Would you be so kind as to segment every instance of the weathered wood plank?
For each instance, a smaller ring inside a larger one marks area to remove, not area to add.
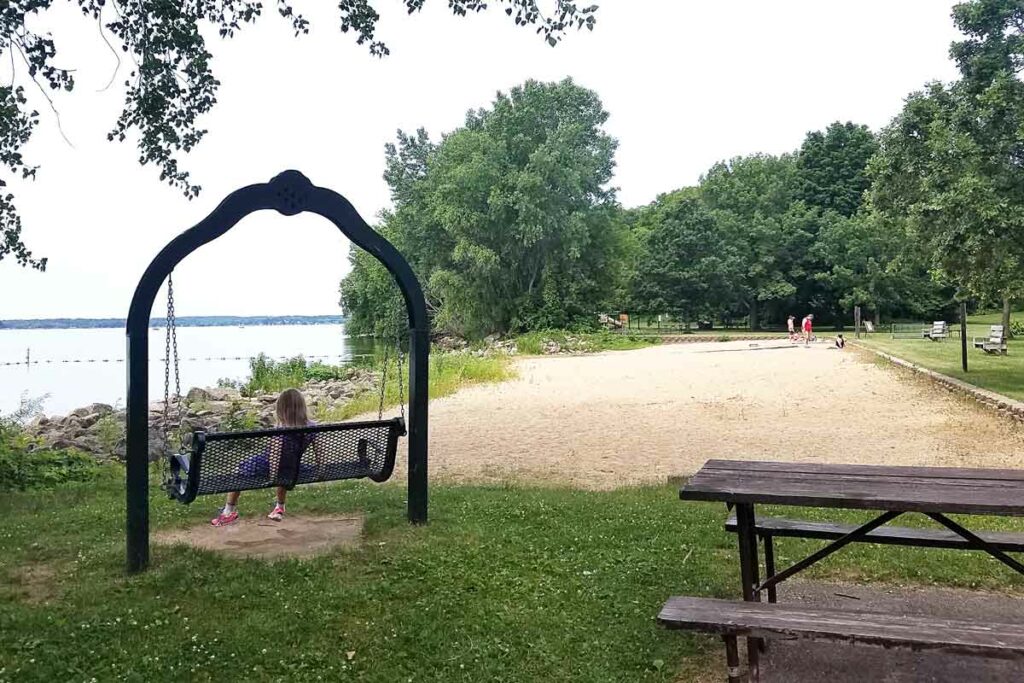
[[[951,468],[920,468],[873,466],[822,465],[711,460],[680,491],[680,499],[692,500],[894,510],[978,514],[1024,515],[1024,471]]]
[[[1014,469],[935,467],[925,466],[905,466],[838,464],[775,461],[708,459],[702,469],[713,470],[726,470],[743,469],[749,471],[779,471],[784,472],[868,474],[874,476],[919,476],[929,478],[977,479],[1012,480],[1024,482],[1024,470]]]
[[[947,529],[916,528],[883,526],[870,532],[858,542],[951,549],[969,548],[970,544],[963,538]],[[828,540],[841,538],[855,529],[856,525],[837,524],[778,518],[759,517],[756,521],[756,529],[776,537],[792,537]],[[1024,552],[1024,533],[1004,532],[975,532],[984,540],[1000,550],[1014,552]],[[737,529],[735,516],[730,516],[725,523],[725,530],[735,533]]]
[[[746,602],[677,596],[668,599],[658,616],[658,622],[668,628],[695,630],[719,634],[758,637],[780,636],[818,640],[839,641],[893,647],[940,650],[962,654],[1009,659],[1024,659],[1024,624],[1004,624],[830,609],[795,608],[770,603]]]

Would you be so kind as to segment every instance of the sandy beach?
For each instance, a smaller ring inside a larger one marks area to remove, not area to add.
[[[483,482],[531,482],[601,489],[651,482],[694,472],[709,458],[720,458],[949,466],[1020,467],[1024,464],[1024,427],[898,369],[875,362],[872,355],[851,349],[838,351],[825,344],[795,347],[786,341],[661,345],[647,349],[590,355],[527,358],[516,361],[517,378],[503,384],[473,387],[430,404],[430,473],[432,479]]]

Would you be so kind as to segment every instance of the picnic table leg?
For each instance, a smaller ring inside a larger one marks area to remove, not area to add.
[[[748,601],[760,601],[760,595],[755,589],[759,583],[758,546],[756,533],[754,505],[747,503],[737,503],[736,508],[742,590],[743,600]],[[761,648],[761,640],[757,638],[747,638],[747,650],[751,681],[759,681],[759,656]]]
[[[773,537],[771,534],[767,534],[763,537],[765,560],[765,565],[766,579],[769,579],[775,575],[775,567]],[[776,585],[771,585],[768,589],[768,602],[773,604],[777,602],[777,592]]]
[[[735,634],[723,635],[725,643],[726,649],[727,669],[728,683],[741,683],[737,638]]]

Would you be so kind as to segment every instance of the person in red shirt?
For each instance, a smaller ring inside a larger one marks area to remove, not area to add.
[[[813,324],[813,314],[809,314],[803,318],[801,326],[805,344],[808,345],[813,335],[812,322]]]

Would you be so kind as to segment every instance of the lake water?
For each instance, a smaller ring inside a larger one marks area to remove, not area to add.
[[[32,330],[0,330],[0,413],[7,413],[17,408],[23,395],[33,398],[48,395],[42,408],[46,414],[65,414],[71,410],[95,402],[124,405],[126,383],[125,334],[122,328],[104,329]],[[195,386],[213,386],[219,378],[246,379],[249,371],[248,358],[263,353],[275,359],[302,356],[334,364],[349,361],[362,354],[372,353],[372,339],[347,337],[343,325],[293,325],[230,327],[186,327],[177,329],[182,393]],[[162,400],[164,377],[164,328],[150,329],[150,400]],[[12,362],[24,363],[27,352],[32,363],[28,365],[4,366]]]

